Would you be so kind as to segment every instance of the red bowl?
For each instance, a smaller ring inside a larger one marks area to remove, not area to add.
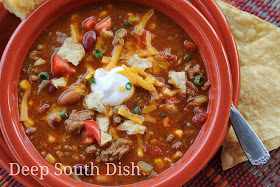
[[[227,57],[221,41],[205,17],[194,7],[188,1],[182,0],[143,0],[139,2],[136,0],[125,0],[138,3],[152,7],[164,13],[173,19],[185,29],[197,44],[203,57],[208,74],[209,79],[212,85],[209,94],[210,99],[208,108],[209,116],[193,145],[183,157],[174,166],[152,179],[134,184],[131,186],[168,186],[173,185],[178,186],[183,184],[190,179],[204,167],[213,156],[221,145],[228,128],[227,121],[228,123],[231,102],[232,98],[232,88],[231,73]],[[18,102],[17,91],[19,75],[22,64],[32,44],[42,31],[56,19],[60,16],[76,8],[87,4],[107,0],[60,0],[52,1],[48,0],[42,4],[25,19],[18,27],[11,38],[2,56],[0,70],[0,83],[2,87],[0,93],[1,129],[6,142],[10,150],[18,163],[29,167],[45,165],[49,167],[49,175],[45,176],[45,180],[39,180],[39,176],[31,176],[38,182],[43,185],[57,186],[87,186],[89,184],[76,181],[64,175],[58,176],[55,175],[55,168],[46,162],[36,150],[26,135],[22,125],[19,120]]]

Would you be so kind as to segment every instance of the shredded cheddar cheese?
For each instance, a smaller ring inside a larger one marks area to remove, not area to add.
[[[118,113],[120,115],[121,115],[126,118],[136,123],[141,124],[144,122],[144,117],[136,114],[132,114],[128,109],[122,106],[122,107],[119,108]]]
[[[118,72],[119,73],[127,77],[133,85],[139,86],[149,91],[154,91],[155,89],[154,85],[143,79],[144,78],[140,76],[138,72],[140,72],[144,75],[147,76],[147,74],[139,68],[139,69],[134,67],[128,68],[127,66],[123,65],[122,66],[123,70]]]
[[[157,106],[155,105],[150,105],[148,106],[147,106],[142,109],[142,113],[148,113],[153,111],[157,109]]]
[[[148,11],[142,18],[139,23],[136,27],[136,29],[139,35],[141,36],[147,23],[151,17],[154,13],[154,9],[152,9]]]
[[[113,55],[110,62],[107,66],[105,70],[108,71],[109,71],[115,67],[121,55],[121,52],[123,48],[123,44],[120,44],[116,46],[114,50]]]
[[[79,24],[75,23],[70,25],[71,35],[72,41],[75,43],[79,43],[79,32],[78,25]]]

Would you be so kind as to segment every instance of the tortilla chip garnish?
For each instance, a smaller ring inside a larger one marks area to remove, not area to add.
[[[280,73],[280,47],[279,49],[280,43],[280,30],[278,29],[269,34],[245,47],[241,50],[239,52],[241,62],[241,66],[246,66],[261,65],[268,66],[272,68],[277,69]]]
[[[227,19],[229,23],[233,33],[238,46],[238,47],[242,47],[259,39],[267,35],[277,29],[277,27],[253,15],[243,11],[239,10],[232,6],[219,0],[216,0],[219,6],[223,12]]]
[[[280,110],[279,106],[280,100],[280,72],[270,67],[258,65],[256,66],[247,66],[241,67],[241,85],[240,98],[239,102],[238,109],[243,116],[247,121],[253,129],[269,151],[278,148],[280,144]],[[223,149],[221,157],[223,169],[227,169],[232,167],[237,164],[247,160],[247,158],[242,149],[232,128],[231,127],[227,136],[223,144]]]

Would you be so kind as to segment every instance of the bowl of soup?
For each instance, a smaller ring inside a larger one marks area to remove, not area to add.
[[[85,186],[90,184],[111,186],[132,185],[139,186],[182,185],[203,168],[219,148],[228,129],[227,125],[232,97],[231,76],[229,65],[223,46],[210,24],[189,2],[180,0],[172,1],[104,1],[89,0],[45,1],[33,12],[19,26],[10,40],[1,60],[1,128],[5,139],[15,158],[21,166],[32,167],[39,167],[37,175],[29,174],[43,185]]]

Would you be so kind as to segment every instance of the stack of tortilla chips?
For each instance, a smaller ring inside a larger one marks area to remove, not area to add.
[[[227,19],[233,32],[238,48],[241,65],[241,83],[240,98],[238,106],[238,109],[259,137],[269,151],[278,148],[280,145],[280,31],[277,27],[250,14],[239,10],[230,5],[217,0],[217,2]],[[222,166],[224,170],[232,167],[237,164],[247,160],[247,158],[243,151],[233,130],[231,127],[227,136],[223,144],[223,149],[221,157],[222,162]]]

